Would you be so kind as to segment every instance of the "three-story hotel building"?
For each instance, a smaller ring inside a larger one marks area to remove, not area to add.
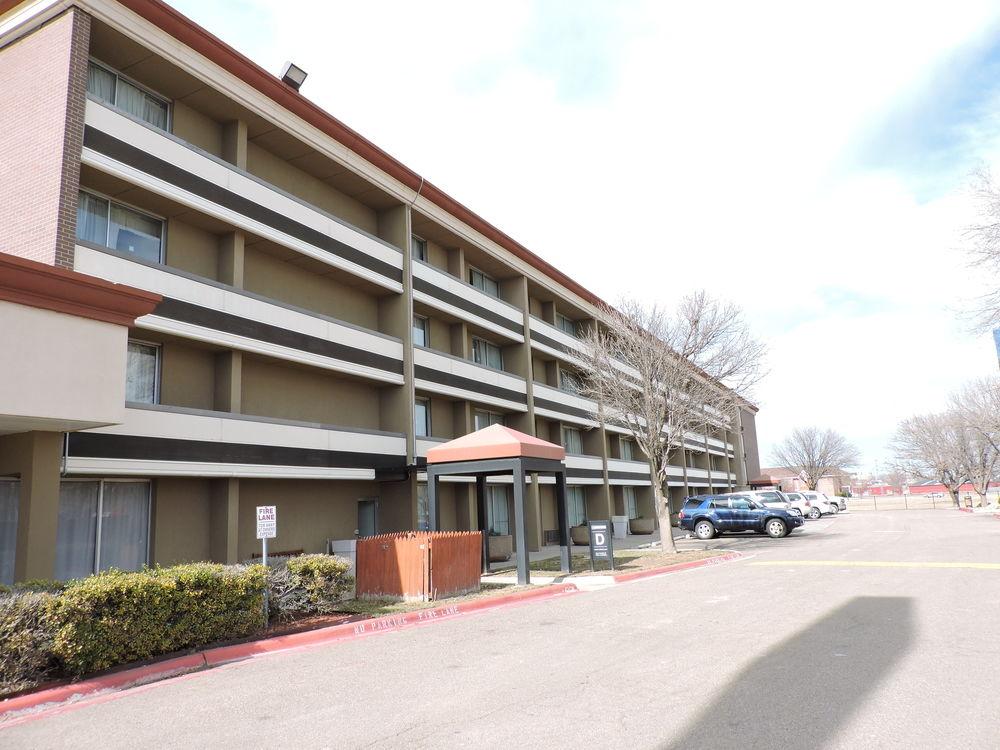
[[[654,515],[648,466],[623,430],[594,421],[595,405],[576,393],[582,332],[600,323],[600,299],[263,69],[158,0],[36,0],[0,3],[0,252],[18,258],[0,266],[0,350],[9,370],[0,381],[0,582],[38,577],[70,578],[106,568],[192,560],[241,561],[256,552],[254,506],[277,505],[277,551],[324,551],[328,541],[426,525],[423,459],[429,447],[496,422],[566,446],[570,521]],[[675,511],[685,494],[740,487],[758,473],[753,405],[747,403],[737,422],[677,445],[668,487]],[[535,482],[529,490],[529,546],[552,544],[557,526],[553,486]],[[478,529],[473,485],[449,481],[441,491],[442,527]],[[488,489],[492,532],[508,532],[510,484],[496,483]],[[132,312],[114,319],[94,313],[96,303],[65,304],[89,294],[115,298]],[[19,291],[45,277],[46,294]]]

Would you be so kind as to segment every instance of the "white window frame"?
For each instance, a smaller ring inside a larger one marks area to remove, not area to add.
[[[431,399],[426,397],[416,397],[414,405],[414,437],[430,437],[432,434],[431,411]],[[417,429],[416,410],[417,403],[425,406],[425,422],[424,426],[426,434],[420,434]]]
[[[173,119],[173,103],[172,99],[143,84],[97,58],[90,56],[88,60],[88,64],[93,64],[103,69],[117,78],[123,80],[143,92],[166,105],[167,117],[167,126],[165,132],[172,133]],[[117,102],[106,102],[99,100],[117,110],[129,116],[135,117],[118,106]],[[155,125],[141,118],[137,118],[151,127],[160,129]],[[118,90],[116,82],[116,100]],[[88,90],[87,96],[93,96]]]
[[[153,404],[160,404],[161,392],[162,362],[162,343],[140,339],[132,338],[128,338],[126,343],[133,343],[145,346],[155,347],[156,351],[154,382],[154,399]],[[146,402],[130,402],[126,401],[126,403],[133,403],[142,404]]]
[[[579,338],[578,326],[578,322],[575,320],[561,313],[556,312],[556,327],[562,332],[575,338]],[[567,330],[562,323],[567,322],[572,330]]]
[[[152,480],[133,477],[104,478],[84,477],[76,478],[63,478],[60,483],[67,482],[98,482],[99,486],[98,491],[97,516],[95,535],[95,545],[94,560],[91,575],[100,572],[100,555],[103,521],[103,509],[104,489],[106,483],[143,483],[147,485],[147,501],[146,558],[143,564],[149,566],[152,543],[152,525],[153,521],[152,506]]]
[[[429,262],[428,244],[426,239],[415,234],[411,234],[411,258],[412,258],[425,263]],[[413,254],[416,247],[420,247],[420,254]]]
[[[110,213],[112,204],[137,212],[148,218],[160,222],[161,226],[160,249],[158,264],[164,264],[167,236],[167,229],[168,223],[166,217],[149,211],[89,188],[79,187],[78,192],[85,193],[108,202],[107,227],[106,235],[102,246],[109,250],[131,258],[136,255],[121,251],[110,246],[110,238],[111,224]],[[82,240],[76,235],[73,240],[77,242],[90,240]],[[148,262],[143,258],[139,260]]]
[[[476,267],[469,266],[469,282],[473,287],[490,296],[495,298],[500,299],[500,284],[498,280]],[[485,281],[482,288],[475,283],[475,274],[477,274],[485,280],[492,282],[496,287],[496,294],[485,288]]]
[[[496,370],[503,371],[503,351],[500,346],[481,337],[472,336],[472,347],[473,360],[476,364]],[[499,368],[489,364],[489,351],[490,347],[496,350],[499,361]],[[484,353],[485,361],[476,360],[477,342],[481,343]]]
[[[503,413],[480,409],[476,409],[473,414],[474,420],[474,428],[478,415],[486,415],[486,426],[491,426],[495,424],[505,425],[505,416]],[[483,429],[478,427],[474,429]]]
[[[413,343],[418,346],[430,347],[430,333],[429,318],[426,316],[415,314],[413,316],[413,329],[417,330],[417,320],[422,321],[422,327],[424,342],[422,344]]]
[[[577,455],[583,455],[583,431],[579,428],[563,425],[561,429],[563,434],[561,435],[564,449],[569,453]],[[576,435],[579,439],[579,451],[571,451],[568,445],[567,435]]]

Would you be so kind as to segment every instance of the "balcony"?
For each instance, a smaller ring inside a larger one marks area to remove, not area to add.
[[[450,315],[472,323],[512,341],[520,343],[524,341],[523,311],[506,302],[487,294],[457,278],[426,263],[414,260],[412,264],[413,280],[413,296],[415,300]]]
[[[152,314],[137,319],[137,327],[284,360],[297,362],[392,384],[403,384],[403,345],[399,340],[320,315],[311,313],[167,267],[120,256],[114,252],[78,244],[75,256],[75,270],[161,294],[165,299]]]
[[[592,484],[599,485],[604,483],[604,460],[598,456],[574,454],[566,454],[565,461],[567,482],[576,485]]]
[[[579,339],[532,315],[529,319],[531,346],[551,356],[577,365],[581,364],[585,350],[584,343]]]
[[[527,386],[525,380],[505,372],[478,365],[473,362],[422,347],[414,347],[414,368],[416,389],[498,407],[512,411],[527,412]]]
[[[642,485],[647,486],[651,483],[648,464],[644,461],[633,461],[617,459],[608,459],[608,473],[609,483],[613,485]]]
[[[128,404],[123,424],[70,434],[66,471],[75,474],[141,476],[183,476],[337,479],[374,480],[376,470],[401,470],[406,463],[406,440],[402,434],[163,406]]]
[[[396,292],[402,293],[402,254],[398,249],[279,189],[171,135],[139,121],[111,107],[91,99],[87,103],[82,160],[84,164],[127,181],[288,248]]]

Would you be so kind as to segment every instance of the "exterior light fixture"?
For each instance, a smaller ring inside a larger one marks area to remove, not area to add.
[[[305,80],[307,76],[306,72],[291,62],[286,62],[282,71],[281,80],[286,84],[298,91]]]

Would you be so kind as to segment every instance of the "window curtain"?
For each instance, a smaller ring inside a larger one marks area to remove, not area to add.
[[[149,484],[145,482],[105,482],[101,504],[101,531],[99,563],[102,571],[113,567],[122,570],[137,570],[147,563],[149,516]]]
[[[13,584],[16,547],[20,481],[0,481],[0,584],[8,585]]]
[[[96,545],[98,499],[100,482],[63,482],[60,487],[55,573],[56,579],[65,580],[85,576],[94,573]]]
[[[582,487],[566,487],[568,510],[568,521],[570,526],[578,526],[586,522],[586,505],[584,495],[584,491]]]
[[[157,347],[129,342],[127,354],[126,389],[126,401],[141,403],[155,403],[156,373]]]
[[[510,535],[508,497],[507,488],[503,486],[487,487],[489,499],[490,533],[495,534],[506,535]]]
[[[419,530],[428,530],[430,526],[429,500],[427,483],[418,483],[417,488],[417,525]]]
[[[109,103],[114,104],[115,100],[115,90],[116,76],[108,71],[92,63],[90,63],[88,71],[88,82],[87,89],[89,93],[102,100]]]
[[[635,489],[632,487],[624,486],[623,490],[625,501],[625,509],[627,517],[630,519],[638,518],[637,499]]]
[[[159,263],[161,255],[160,251],[162,228],[162,222],[122,206],[112,204],[110,214],[109,247],[132,253],[146,260]]]
[[[78,239],[102,245],[107,245],[108,237],[108,202],[91,194],[80,191],[78,198],[77,235]]]
[[[119,79],[117,90],[116,105],[121,109],[138,118],[145,120],[145,108],[146,96],[145,92],[124,80]]]

